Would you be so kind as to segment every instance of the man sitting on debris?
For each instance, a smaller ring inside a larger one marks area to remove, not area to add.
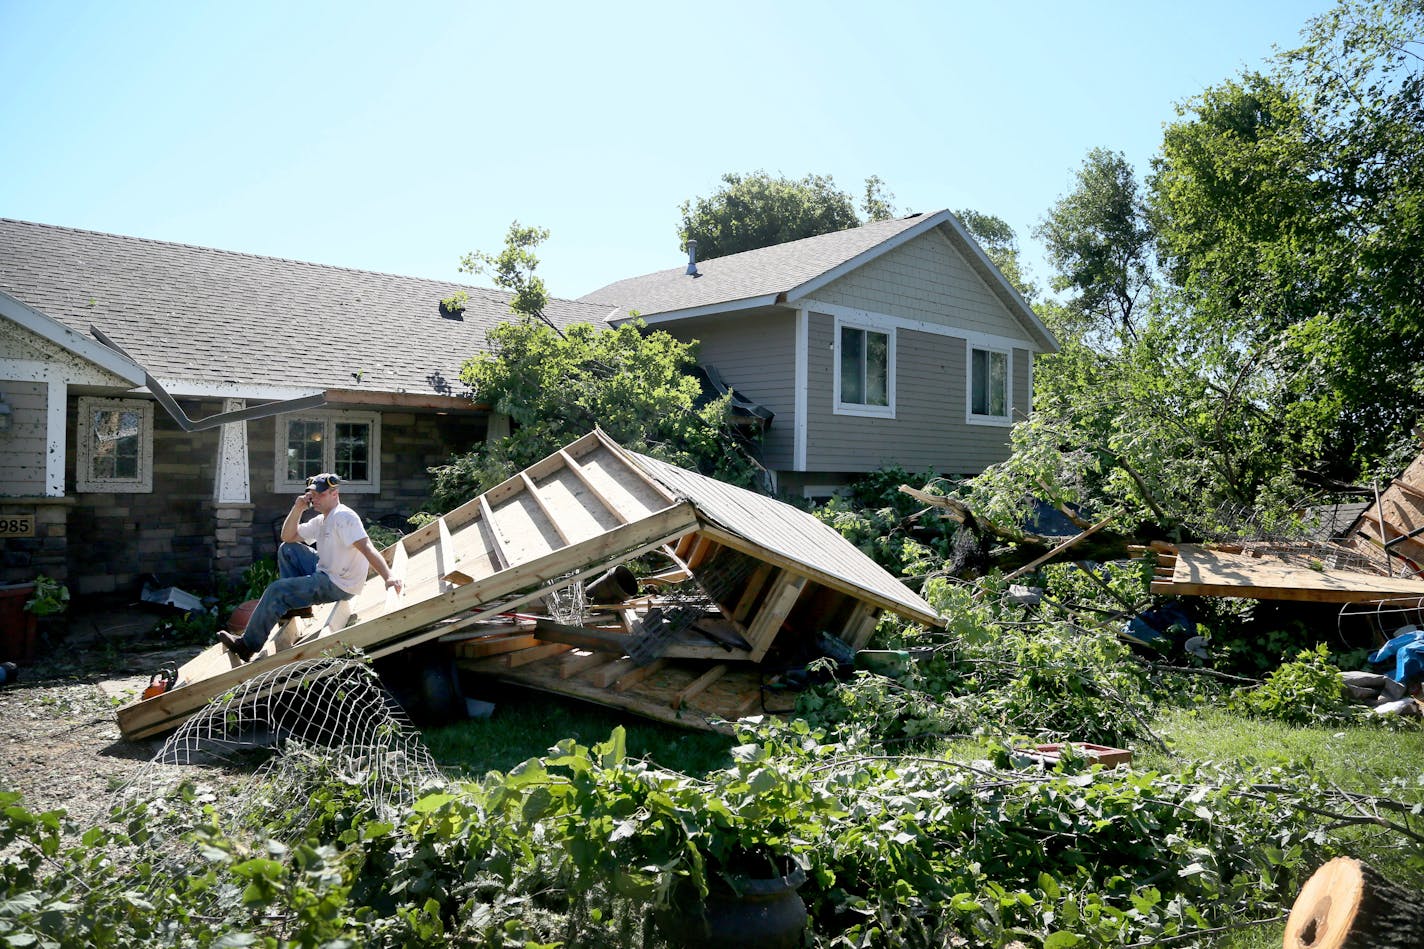
[[[310,606],[347,599],[360,592],[371,568],[383,578],[386,587],[401,592],[402,581],[392,576],[388,566],[370,541],[359,515],[340,501],[337,474],[323,473],[308,479],[307,490],[296,498],[282,525],[278,557],[279,579],[269,585],[251,614],[244,634],[240,637],[223,629],[217,636],[224,646],[245,662],[262,649],[277,622],[292,611],[310,610]],[[317,510],[317,516],[303,522],[302,515],[307,509]]]

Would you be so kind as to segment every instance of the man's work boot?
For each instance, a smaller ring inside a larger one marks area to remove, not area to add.
[[[226,630],[219,630],[217,636],[220,642],[243,662],[249,661],[256,652],[248,646],[243,638]]]

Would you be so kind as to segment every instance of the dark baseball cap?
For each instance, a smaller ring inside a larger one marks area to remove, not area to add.
[[[307,485],[308,489],[313,490],[319,493],[323,493],[330,488],[338,487],[340,483],[340,479],[336,474],[330,473],[322,473],[307,479]]]

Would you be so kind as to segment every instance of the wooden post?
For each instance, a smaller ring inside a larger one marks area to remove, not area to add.
[[[1396,949],[1424,946],[1424,895],[1389,883],[1373,869],[1353,858],[1338,857],[1322,865],[1306,883],[1295,901],[1284,934],[1283,949]]]

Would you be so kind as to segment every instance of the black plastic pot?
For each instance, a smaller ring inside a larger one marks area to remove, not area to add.
[[[784,876],[761,879],[737,877],[734,887],[717,878],[709,881],[709,893],[703,901],[684,901],[659,907],[653,915],[658,930],[674,945],[694,949],[789,949],[801,945],[807,918],[806,906],[796,889],[806,881],[805,871],[794,863]]]

